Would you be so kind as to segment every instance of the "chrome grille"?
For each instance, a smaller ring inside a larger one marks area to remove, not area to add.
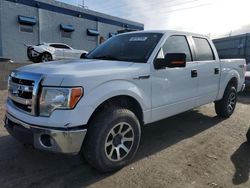
[[[37,98],[39,87],[39,85],[42,79],[42,75],[40,74],[29,73],[25,72],[13,71],[10,76],[8,81],[9,91],[9,100],[11,100],[14,106],[20,110],[26,113],[33,115],[37,115],[37,102],[38,104]]]

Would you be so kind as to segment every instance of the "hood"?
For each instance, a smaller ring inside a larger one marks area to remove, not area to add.
[[[73,75],[78,74],[76,75],[82,74],[86,75],[99,74],[106,72],[123,70],[133,64],[132,62],[113,61],[99,60],[63,60],[59,61],[54,61],[50,62],[33,64],[18,68],[19,71],[37,73],[49,75],[53,74],[54,75]]]
[[[133,68],[132,69],[134,63],[130,62],[118,61],[96,60],[90,59],[92,60],[65,60],[57,61],[42,63],[28,65],[17,69],[19,71],[37,73],[44,75],[45,79],[43,83],[49,83],[49,85],[60,85],[63,79],[83,78],[88,77],[98,77],[108,75],[125,73],[131,72]]]

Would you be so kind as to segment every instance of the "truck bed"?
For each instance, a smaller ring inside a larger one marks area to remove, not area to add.
[[[223,80],[225,80],[227,76],[231,75],[229,74],[232,70],[236,70],[238,73],[237,77],[238,79],[238,85],[237,90],[240,91],[243,84],[245,80],[245,69],[246,63],[245,59],[222,59],[220,60],[221,66],[221,71],[222,69],[221,76],[221,80],[223,84]]]

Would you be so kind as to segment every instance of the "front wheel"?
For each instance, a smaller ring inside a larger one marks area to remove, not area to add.
[[[46,52],[42,54],[41,57],[41,62],[45,62],[52,61],[52,57],[51,54],[50,54]]]
[[[228,85],[226,89],[222,99],[220,101],[216,101],[215,104],[215,110],[218,116],[219,116],[223,118],[229,118],[233,113],[235,109],[237,101],[237,92],[235,86],[231,85]]]
[[[87,134],[83,145],[82,152],[84,155],[86,160],[94,167],[100,171],[104,172],[108,172],[117,170],[128,164],[133,158],[138,148],[140,140],[141,134],[140,124],[137,118],[134,113],[127,109],[120,108],[116,108],[110,109],[97,115],[89,126]]]

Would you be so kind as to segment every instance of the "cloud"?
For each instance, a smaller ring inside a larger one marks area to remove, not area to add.
[[[156,0],[152,1],[146,0],[119,0],[121,1],[113,0],[85,0],[85,3],[90,9],[120,17],[131,20],[140,22],[145,24],[145,29],[172,29],[195,32],[204,34],[208,34],[214,37],[228,34],[230,32],[236,31],[240,32],[243,26],[250,24],[250,21],[247,15],[250,5],[250,0],[172,0]],[[250,31],[247,26],[242,32]],[[79,4],[79,0],[75,0],[75,4]],[[73,0],[70,1],[73,3]]]

